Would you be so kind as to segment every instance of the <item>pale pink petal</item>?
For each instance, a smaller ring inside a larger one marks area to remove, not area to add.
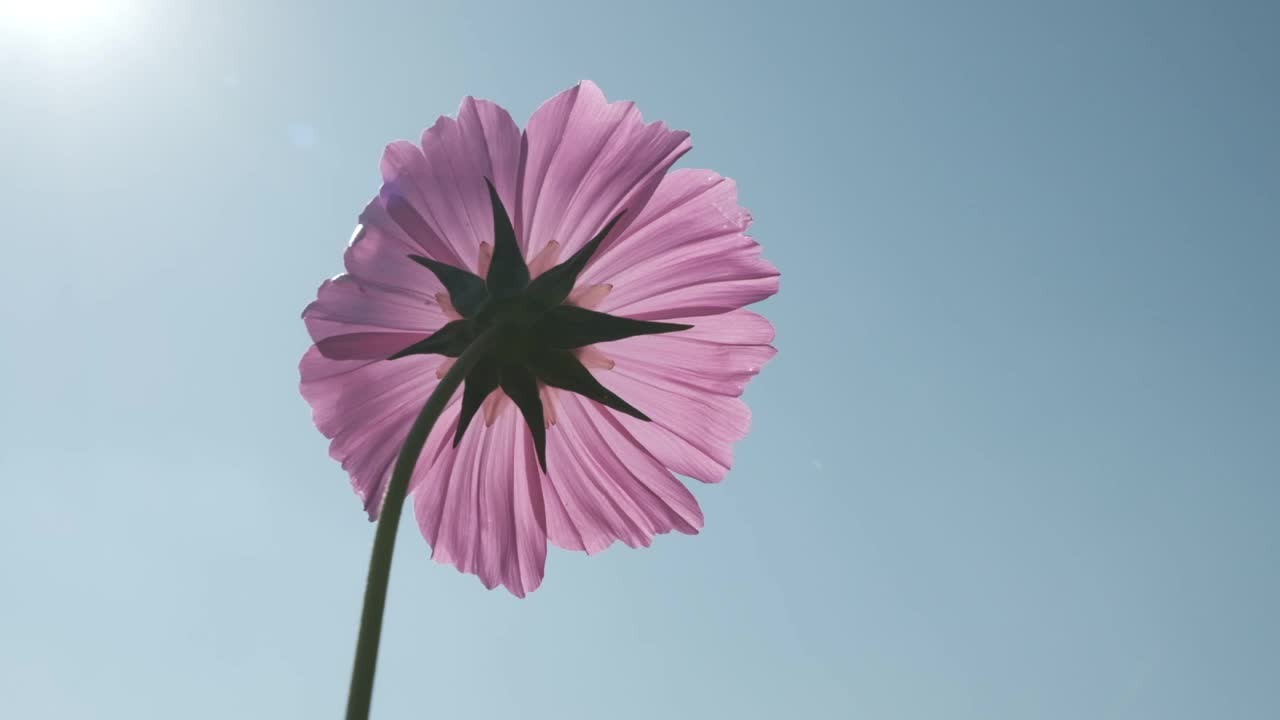
[[[575,351],[578,360],[587,368],[612,369],[615,363],[610,357],[595,345],[591,345],[579,349]]]
[[[510,405],[511,401],[504,391],[500,389],[496,389],[486,398],[482,405],[481,414],[483,415],[485,424],[490,425],[494,424],[500,412]]]
[[[732,447],[750,428],[750,411],[739,398],[748,382],[776,352],[769,344],[773,336],[772,326],[761,316],[742,309],[718,315],[677,320],[695,325],[693,329],[665,335],[639,336],[593,346],[614,361],[613,368],[592,371],[602,383],[652,418],[650,423],[617,413],[613,413],[647,450],[673,471],[704,482],[720,482],[732,464]]]
[[[778,270],[761,257],[759,245],[745,233],[751,218],[738,204],[734,182],[706,170],[679,170],[665,176],[635,222],[624,230],[614,242],[602,248],[598,260],[590,264],[579,279],[579,285],[607,283],[614,287],[597,308],[602,312],[652,320],[722,313],[764,299],[778,291]]]
[[[539,384],[539,390],[540,398],[543,405],[544,421],[544,425],[549,428],[557,424],[559,420],[558,414],[559,402],[558,398],[559,392],[548,386]]]
[[[531,278],[536,278],[547,270],[556,265],[560,259],[560,244],[553,240],[544,246],[528,263],[529,272]]]
[[[621,210],[629,211],[617,231],[634,220],[668,168],[691,147],[687,132],[670,130],[663,122],[645,124],[640,113],[631,102],[608,103],[600,89],[593,83],[585,81],[545,102],[531,117],[525,135],[526,153],[524,157],[519,209],[514,222],[528,257],[533,257],[553,240],[561,243],[561,257],[569,257]]]
[[[547,510],[546,525],[549,539],[561,547],[595,554],[619,539],[631,547],[650,546],[653,536],[674,530],[693,535],[702,527],[702,514],[690,491],[637,443],[610,410],[571,393],[557,392],[559,422],[548,431],[548,473],[542,477]]]
[[[507,208],[514,206],[522,136],[507,112],[495,104],[467,97],[461,105],[457,119],[442,117],[422,135],[421,147],[402,141],[388,145],[382,161],[383,186],[381,196],[386,213],[432,258],[477,272],[481,242],[493,241],[492,207],[484,179],[491,179]]]
[[[587,309],[596,309],[612,291],[612,286],[608,284],[601,284],[587,285],[579,284],[568,297],[565,303]]]
[[[539,469],[529,433],[518,413],[501,412],[491,427],[476,422],[469,426],[457,449],[450,446],[456,427],[459,406],[456,402],[433,434],[415,473],[414,506],[423,535],[431,545],[435,561],[454,565],[459,571],[476,574],[488,589],[501,584],[520,598],[538,587],[543,576],[546,553],[545,521]]]
[[[462,315],[453,306],[452,301],[447,292],[440,292],[435,295],[434,299],[444,315],[449,321],[462,319]]]
[[[371,520],[377,517],[393,462],[412,422],[438,381],[430,368],[435,361],[423,356],[413,356],[394,361],[333,360],[325,357],[314,345],[304,356],[300,364],[301,392],[312,408],[315,424],[330,441],[330,454],[349,473],[353,487],[362,500]]]

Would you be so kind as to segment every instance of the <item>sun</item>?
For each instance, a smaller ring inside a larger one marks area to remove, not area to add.
[[[21,34],[53,44],[62,44],[70,41],[96,37],[100,38],[104,33],[117,31],[121,25],[127,24],[132,4],[129,0],[0,0],[0,29],[6,34]]]

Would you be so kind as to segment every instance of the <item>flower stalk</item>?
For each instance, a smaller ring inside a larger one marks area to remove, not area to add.
[[[397,531],[412,474],[422,450],[436,422],[464,379],[479,359],[491,350],[497,339],[498,331],[495,327],[475,338],[438,383],[415,420],[398,455],[383,501],[375,534],[357,643],[346,716],[347,720],[368,720],[388,584]]]

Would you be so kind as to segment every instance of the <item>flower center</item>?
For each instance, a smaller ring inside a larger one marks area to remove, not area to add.
[[[550,386],[575,393],[647,422],[648,417],[599,383],[574,352],[592,345],[639,335],[664,333],[688,329],[688,325],[634,320],[566,304],[579,275],[622,216],[621,212],[570,258],[533,278],[520,250],[510,219],[492,183],[488,186],[493,211],[495,239],[485,278],[432,259],[414,255],[409,258],[430,270],[447,290],[449,302],[461,317],[449,323],[429,337],[390,356],[391,360],[415,354],[438,354],[457,358],[477,336],[494,328],[499,333],[494,346],[469,371],[464,382],[462,407],[453,443],[456,447],[474,416],[491,394],[500,387],[520,409],[532,435],[540,464],[546,472],[544,410],[539,386]]]
[[[475,336],[494,328],[498,329],[499,334],[493,355],[500,364],[521,363],[526,364],[537,348],[538,341],[537,326],[549,309],[539,306],[524,295],[514,297],[487,301],[472,322]]]

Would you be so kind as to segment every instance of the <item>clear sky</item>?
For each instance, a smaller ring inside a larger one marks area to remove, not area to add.
[[[502,102],[521,123],[541,100],[585,77],[694,137],[683,163],[736,177],[766,254],[783,272],[781,295],[757,307],[777,324],[779,354],[747,391],[756,422],[724,484],[694,488],[707,516],[702,536],[663,536],[647,551],[616,546],[595,558],[552,549],[543,587],[523,602],[434,562],[407,512],[395,563],[374,711],[375,718],[597,718],[1176,719],[1280,717],[1280,4],[1272,2],[470,2],[124,2],[86,22],[39,20],[52,0],[0,16],[0,573],[0,715],[9,718],[329,718],[342,713],[372,529],[297,392],[297,361],[309,343],[298,315],[322,280],[337,273],[356,215],[376,189],[382,146],[417,134],[469,94]]]

